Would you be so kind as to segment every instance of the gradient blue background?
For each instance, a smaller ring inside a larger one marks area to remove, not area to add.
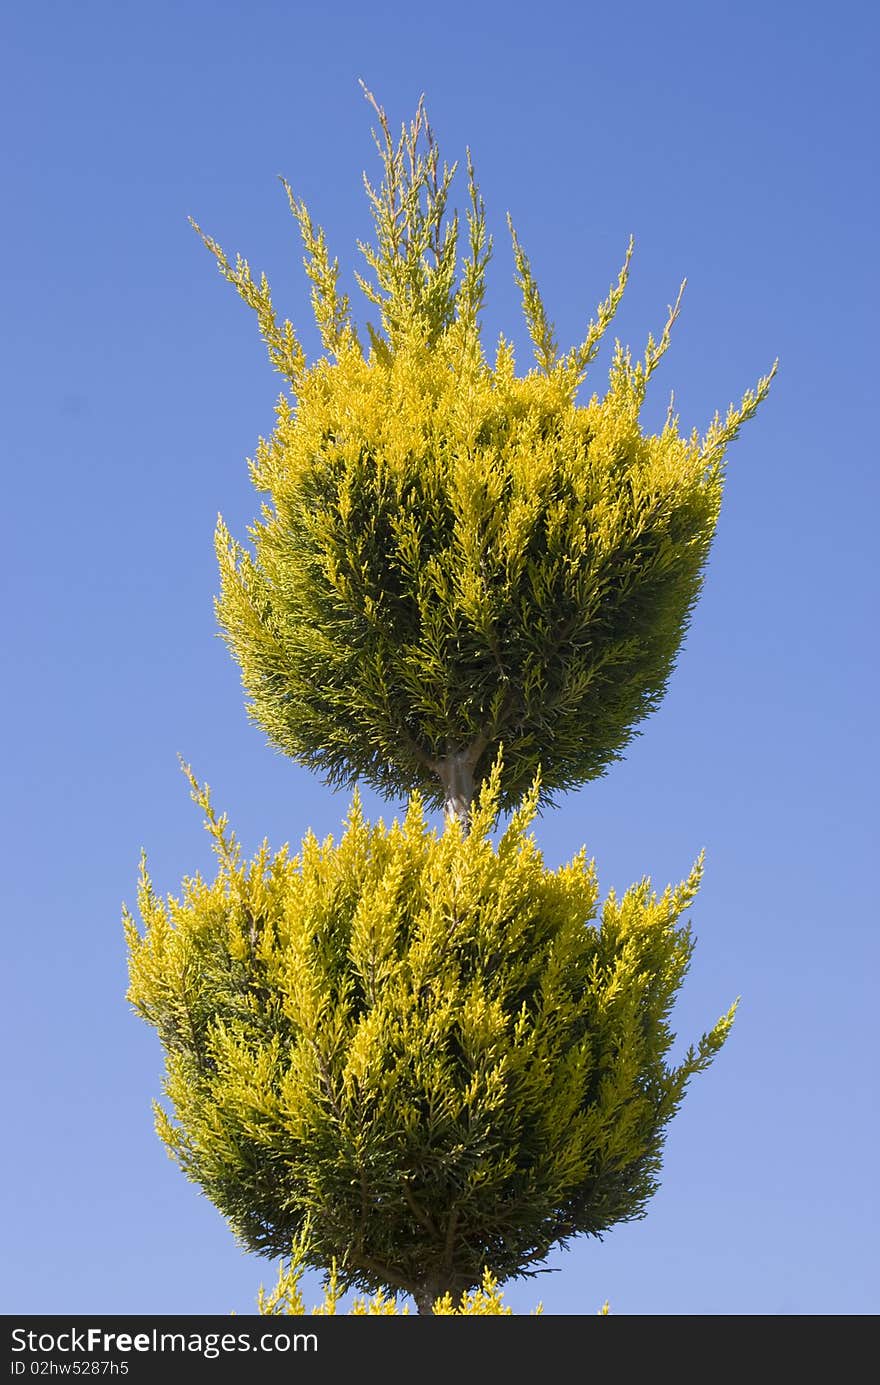
[[[277,174],[304,196],[350,276],[370,224],[360,173],[377,173],[362,76],[399,126],[424,90],[443,154],[454,160],[471,144],[496,243],[484,329],[490,347],[503,327],[529,364],[503,215],[510,209],[564,343],[576,339],[618,268],[630,231],[638,239],[631,283],[615,328],[639,352],[687,274],[685,306],[645,414],[655,424],[673,387],[683,426],[703,426],[780,357],[773,394],[730,452],[727,495],[701,601],[665,701],[618,767],[541,819],[537,835],[554,865],[587,842],[604,887],[679,879],[705,846],[706,882],[692,914],[699,946],[674,1019],[684,1045],[741,994],[740,1018],[715,1066],[694,1082],[668,1137],[662,1185],[645,1219],[551,1257],[556,1273],[508,1287],[514,1311],[592,1315],[606,1297],[617,1314],[864,1314],[878,1311],[877,1230],[877,324],[876,7],[868,3],[474,4],[151,2],[4,5],[0,78],[2,168],[3,760],[3,1243],[0,1308],[5,1313],[249,1312],[275,1267],[241,1252],[219,1215],[166,1157],[152,1130],[150,1100],[161,1092],[159,1040],[128,1010],[119,906],[132,901],[141,845],[161,891],[211,864],[209,844],[176,761],[185,755],[249,848],[336,830],[348,802],[272,751],[245,717],[238,672],[215,633],[213,530],[218,510],[239,537],[258,508],[244,461],[271,426],[278,388],[251,319],[186,222],[187,214],[269,276],[277,303],[316,348],[299,245]],[[602,389],[607,350],[591,376]]]

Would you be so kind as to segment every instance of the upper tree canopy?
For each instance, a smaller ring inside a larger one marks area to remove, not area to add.
[[[561,351],[521,244],[511,226],[516,273],[537,365],[517,377],[512,348],[502,336],[492,365],[481,346],[479,320],[491,243],[469,156],[466,256],[459,267],[460,220],[445,213],[454,168],[443,166],[422,104],[397,141],[372,96],[384,176],[378,189],[366,182],[376,228],[375,246],[361,246],[373,278],[357,280],[381,318],[361,343],[324,236],[288,186],[289,203],[303,235],[314,310],[327,356],[309,367],[292,325],[276,319],[266,279],[256,283],[245,260],[232,264],[213,240],[203,237],[242,297],[254,308],[273,363],[291,383],[296,403],[281,397],[276,429],[251,462],[254,484],[269,497],[246,550],[218,525],[222,591],[216,606],[225,637],[241,666],[251,714],[277,747],[339,784],[363,778],[391,797],[419,788],[430,802],[462,816],[504,744],[501,804],[512,807],[540,771],[545,793],[569,789],[604,772],[661,699],[697,595],[721,500],[725,449],[767,393],[773,371],[704,434],[681,435],[671,410],[661,434],[645,437],[638,421],[648,381],[668,345],[679,302],[638,361],[617,342],[606,394],[580,406],[575,397],[625,289],[631,253],[579,345]]]

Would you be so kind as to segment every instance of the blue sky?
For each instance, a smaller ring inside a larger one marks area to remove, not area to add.
[[[370,221],[360,173],[377,171],[361,76],[398,126],[424,91],[443,154],[452,161],[471,146],[496,242],[484,328],[489,345],[503,328],[528,360],[504,219],[510,209],[563,342],[577,340],[635,233],[636,261],[616,330],[639,351],[687,274],[685,305],[645,415],[658,423],[672,387],[683,426],[703,426],[780,357],[773,394],[731,450],[725,503],[701,601],[665,700],[619,766],[542,818],[536,833],[554,865],[586,842],[605,889],[650,874],[662,888],[707,848],[706,881],[692,913],[698,948],[674,1018],[686,1043],[742,995],[735,1031],[713,1067],[694,1082],[667,1139],[662,1185],[643,1220],[550,1258],[551,1274],[507,1288],[514,1311],[591,1315],[607,1297],[617,1314],[863,1314],[877,1311],[877,756],[876,101],[877,8],[867,3],[628,4],[339,4],[34,2],[5,6],[0,81],[4,193],[1,459],[4,503],[4,1083],[2,1312],[247,1313],[275,1267],[241,1251],[217,1212],[169,1161],[153,1133],[150,1103],[161,1091],[159,1040],[128,1010],[120,903],[132,900],[141,846],[161,891],[210,864],[209,845],[176,760],[185,755],[249,848],[337,830],[348,801],[278,755],[246,720],[237,670],[215,632],[213,530],[218,510],[240,537],[258,507],[245,468],[279,391],[251,319],[186,222],[188,215],[270,277],[276,301],[316,349],[301,254],[278,174],[305,198],[350,277]],[[599,389],[608,353],[592,369]]]

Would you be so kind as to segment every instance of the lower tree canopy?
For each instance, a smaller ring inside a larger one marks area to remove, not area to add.
[[[680,919],[698,890],[699,864],[684,883],[657,896],[646,879],[599,909],[595,870],[583,853],[559,870],[547,869],[528,829],[538,795],[532,791],[495,844],[502,771],[494,769],[473,810],[470,833],[455,821],[439,834],[427,826],[417,796],[402,823],[369,825],[355,801],[339,843],[306,837],[296,857],[263,847],[249,863],[195,781],[220,862],[216,880],[185,879],[181,898],[159,899],[143,871],[139,895],[142,930],[127,913],[131,1004],[156,1029],[166,1052],[168,1110],[156,1108],[159,1134],[189,1177],[203,1188],[249,1250],[285,1257],[308,1229],[304,1263],[325,1268],[335,1261],[343,1287],[410,1292],[420,1305],[479,1286],[487,1268],[501,1280],[530,1272],[554,1247],[640,1216],[657,1185],[665,1130],[693,1074],[710,1063],[732,1023],[732,1009],[675,1065],[669,1065],[671,1008],[692,954],[692,936]]]

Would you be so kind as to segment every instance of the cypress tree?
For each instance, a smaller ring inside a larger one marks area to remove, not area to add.
[[[219,858],[217,879],[187,878],[180,897],[157,895],[143,866],[139,893],[140,929],[126,910],[131,1004],[157,1031],[166,1052],[169,1111],[156,1108],[160,1138],[250,1250],[335,1270],[342,1288],[412,1295],[421,1313],[492,1283],[535,1272],[552,1248],[642,1215],[657,1184],[666,1129],[692,1076],[710,1063],[732,1025],[733,1008],[674,1064],[671,1011],[693,950],[685,914],[698,888],[701,862],[681,885],[657,895],[648,879],[601,905],[594,867],[584,852],[557,871],[546,867],[530,828],[541,801],[603,774],[662,695],[697,596],[722,497],[725,449],[767,393],[773,371],[703,434],[682,435],[671,409],[661,434],[646,437],[638,423],[647,383],[668,346],[681,295],[640,359],[616,343],[606,395],[578,404],[577,395],[625,289],[631,253],[579,344],[562,351],[515,231],[512,255],[537,363],[521,377],[503,337],[491,365],[481,349],[480,318],[491,239],[468,153],[467,253],[459,267],[460,218],[445,211],[455,169],[443,164],[422,103],[397,140],[370,93],[383,182],[367,186],[377,233],[360,286],[379,314],[362,344],[323,231],[285,183],[301,235],[325,357],[309,366],[291,323],[278,321],[267,282],[203,234],[223,273],[255,311],[272,362],[295,392],[279,401],[275,431],[250,464],[255,485],[268,496],[247,550],[218,525],[220,627],[241,668],[251,714],[275,746],[336,784],[365,783],[410,805],[402,822],[368,824],[356,797],[339,842],[306,836],[297,855],[264,846],[248,863],[204,787],[187,771]],[[432,827],[425,812],[443,808],[445,827]]]

